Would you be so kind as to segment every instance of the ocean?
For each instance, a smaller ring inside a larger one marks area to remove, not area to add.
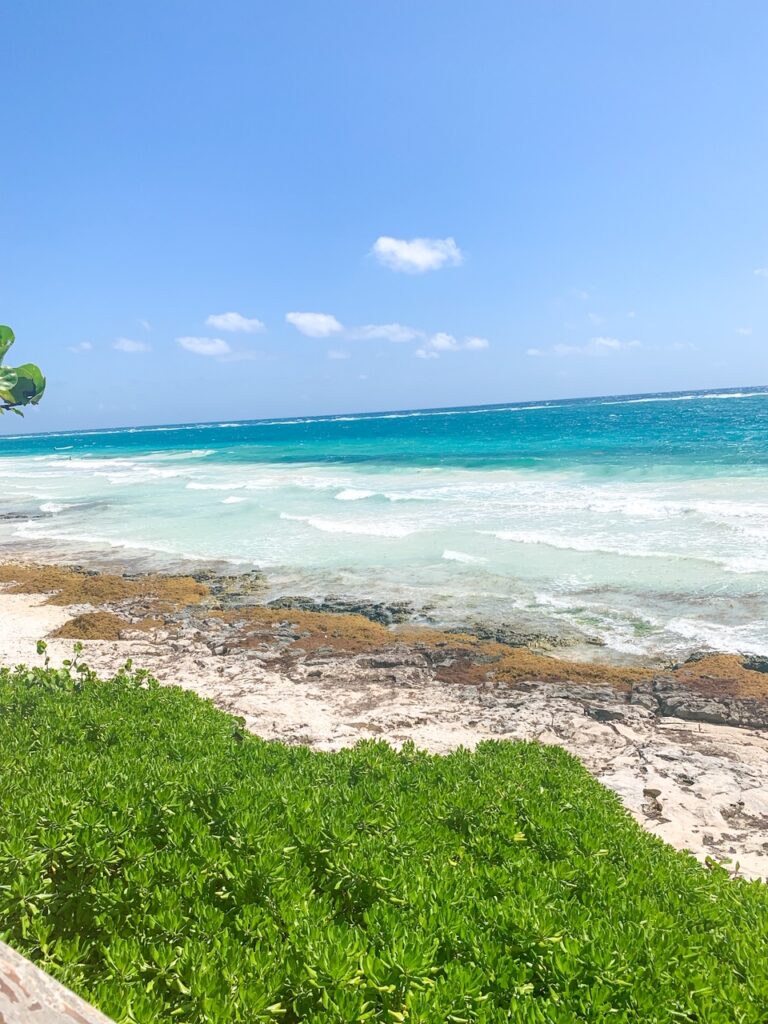
[[[455,626],[480,620],[568,636],[584,656],[614,660],[678,659],[702,647],[768,655],[768,387],[323,417],[212,423],[0,437],[0,554],[34,553],[92,565],[113,559],[142,568],[168,569],[194,560],[260,568],[268,574],[271,596],[293,594],[410,601],[420,620]]]

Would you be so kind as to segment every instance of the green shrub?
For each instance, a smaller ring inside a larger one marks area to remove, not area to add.
[[[36,365],[29,363],[16,367],[3,366],[3,359],[16,339],[14,333],[9,326],[0,325],[0,415],[7,410],[23,416],[19,407],[25,405],[37,405],[45,391],[46,381],[40,370]]]
[[[244,733],[241,723],[189,692],[161,686],[129,670],[106,682],[75,666],[69,671],[24,668],[0,672],[0,929],[4,939],[121,1022],[452,1022],[719,1024],[765,1022],[768,1003],[768,890],[760,883],[733,882],[722,868],[705,868],[641,830],[612,795],[561,749],[495,741],[445,757],[369,742],[333,755],[261,741]]]

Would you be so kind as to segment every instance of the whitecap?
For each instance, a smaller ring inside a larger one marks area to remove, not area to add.
[[[418,528],[392,523],[340,522],[319,517],[304,516],[285,513],[280,513],[280,519],[304,523],[320,532],[389,538],[402,538],[418,532]]]
[[[186,489],[205,491],[211,490],[216,491],[224,491],[241,489],[247,485],[243,482],[239,483],[204,483],[195,481],[191,481],[186,484]]]
[[[336,500],[343,501],[353,501],[362,500],[374,496],[377,492],[370,490],[360,490],[352,488],[346,488],[335,495]]]
[[[487,562],[487,559],[479,556],[474,556],[460,551],[445,549],[442,554],[442,559],[449,561],[453,561],[461,563],[472,564]]]

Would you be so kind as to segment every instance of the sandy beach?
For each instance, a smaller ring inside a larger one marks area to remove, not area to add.
[[[81,659],[106,676],[130,659],[165,683],[191,689],[226,711],[243,717],[249,730],[264,738],[331,751],[374,736],[398,746],[409,740],[436,753],[488,739],[522,739],[563,746],[618,795],[642,825],[679,849],[688,849],[702,860],[711,857],[747,877],[768,877],[768,677],[732,656],[709,656],[667,673],[564,661],[548,653],[435,630],[385,626],[361,615],[266,607],[258,602],[258,579],[246,576],[197,581],[187,577],[131,577],[58,568],[8,564],[0,566],[0,664],[41,664],[36,642],[44,638],[53,665],[72,657],[74,641],[83,644]]]

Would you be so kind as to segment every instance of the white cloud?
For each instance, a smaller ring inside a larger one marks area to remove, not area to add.
[[[561,356],[580,355],[592,356],[603,355],[619,351],[635,349],[642,347],[638,340],[624,341],[611,337],[594,337],[585,345],[554,344],[550,349],[530,348],[525,351],[527,355],[533,357],[541,357],[549,355]]]
[[[398,239],[388,236],[380,236],[373,245],[372,253],[382,265],[396,271],[417,274],[439,269],[445,266],[459,266],[463,261],[463,254],[453,238],[449,237],[444,239],[415,238],[410,240]]]
[[[600,315],[592,312],[588,314],[589,321],[595,326],[600,326],[604,322],[604,318]]]
[[[584,289],[574,288],[571,290],[574,297],[575,297],[582,301],[587,301],[591,297],[589,292]]]
[[[150,332],[152,329],[152,325],[148,320],[144,319],[139,319],[138,322],[139,324],[145,331]]]
[[[116,350],[128,353],[137,353],[150,351],[151,346],[145,342],[126,338],[119,338],[114,342],[113,347]]]
[[[477,351],[486,349],[491,345],[487,339],[475,336],[466,337],[462,341],[445,332],[438,332],[429,337],[425,344],[415,351],[415,356],[424,359],[430,359],[439,358],[440,353],[462,351]]]
[[[177,342],[182,348],[193,353],[204,356],[223,356],[231,353],[231,348],[227,341],[218,338],[196,337],[185,336],[177,338]]]
[[[636,311],[632,310],[631,310],[627,312],[627,317],[630,319],[635,319],[637,315]]]
[[[439,351],[454,351],[458,350],[460,346],[455,337],[444,332],[438,332],[430,338],[428,344],[430,348]]]
[[[218,330],[248,333],[259,333],[265,331],[265,324],[257,318],[248,318],[237,312],[228,312],[220,314],[211,314],[205,321],[206,325]]]
[[[753,332],[752,327],[748,326],[743,327],[736,328],[736,333],[743,336],[751,336]]]
[[[349,336],[356,340],[385,340],[397,343],[407,342],[424,337],[424,332],[408,326],[397,323],[387,324],[370,324],[355,328],[348,332]]]
[[[93,344],[87,341],[84,341],[69,347],[69,351],[75,353],[81,353],[88,352],[93,350]]]
[[[637,347],[638,343],[634,342],[625,343],[613,337],[595,337],[590,340],[590,345],[598,350],[607,349],[615,351],[625,347]]]
[[[422,330],[396,322],[379,324],[368,324],[347,328],[334,316],[324,313],[290,312],[284,318],[306,336],[314,338],[333,338],[338,341],[372,341],[381,340],[394,343],[421,342],[415,353],[419,358],[437,358],[440,353],[462,351],[480,351],[490,347],[490,343],[485,337],[469,336],[459,339],[445,332],[428,333]],[[351,357],[348,352],[339,349],[330,349],[327,354],[329,359],[343,359]]]
[[[288,312],[285,317],[286,321],[294,326],[305,336],[316,338],[324,338],[340,333],[343,329],[343,325],[332,315],[323,313],[303,312]]]
[[[763,267],[754,269],[754,275],[760,277],[764,278],[768,278],[768,267]]]

